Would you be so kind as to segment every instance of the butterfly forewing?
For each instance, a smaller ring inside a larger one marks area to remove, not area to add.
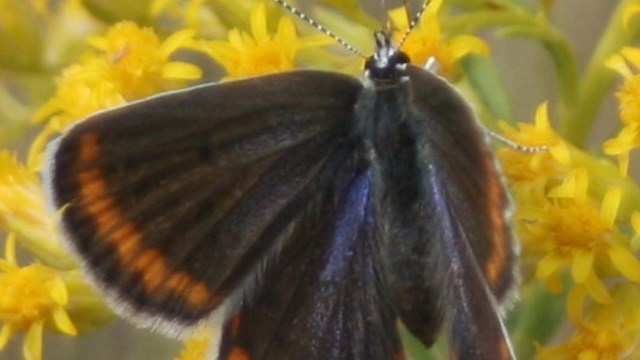
[[[51,148],[50,190],[56,207],[64,207],[62,221],[72,247],[81,255],[93,277],[132,312],[145,314],[140,321],[166,321],[188,326],[206,316],[247,280],[282,244],[276,243],[294,217],[286,208],[306,191],[319,191],[318,174],[333,151],[345,142],[353,110],[352,105],[362,84],[342,75],[314,72],[295,72],[218,85],[210,85],[160,96],[95,115],[74,127]]]

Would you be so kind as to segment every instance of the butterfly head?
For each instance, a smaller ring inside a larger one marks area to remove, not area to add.
[[[398,49],[393,42],[389,34],[384,31],[378,31],[374,33],[376,45],[376,50],[374,54],[368,58],[365,64],[366,77],[375,82],[398,82],[405,74],[406,68],[410,61],[408,55]]]

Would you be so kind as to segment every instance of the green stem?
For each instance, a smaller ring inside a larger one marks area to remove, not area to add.
[[[546,343],[566,317],[564,316],[565,310],[566,294],[553,294],[546,289],[543,285],[536,281],[532,281],[530,284],[521,288],[522,296],[523,301],[517,304],[515,309],[512,311],[513,316],[509,318],[508,323],[513,344],[518,353],[518,358],[523,359],[530,359],[534,358],[536,349],[534,343]]]
[[[495,64],[491,58],[471,55],[464,58],[461,62],[461,64],[472,88],[477,95],[485,111],[489,114],[492,123],[488,124],[489,128],[496,131],[496,120],[503,120],[513,125],[516,121],[511,105],[509,94],[505,87],[500,74]]]
[[[527,3],[522,0],[447,0],[445,3],[450,6],[452,6],[466,9],[467,10],[474,10],[490,8],[496,9],[503,8],[518,8],[528,10],[534,9]]]
[[[572,162],[586,168],[588,173],[591,174],[589,182],[589,193],[595,198],[602,199],[607,191],[613,187],[619,187],[623,193],[619,206],[616,220],[620,223],[628,223],[633,212],[638,210],[640,203],[640,188],[634,179],[628,176],[624,177],[619,175],[619,170],[616,164],[605,158],[597,158],[575,148],[572,152]]]
[[[624,30],[622,21],[624,10],[630,3],[637,2],[637,0],[624,0],[619,2],[611,17],[608,25],[600,39],[583,77],[576,106],[566,116],[561,118],[560,133],[575,145],[580,146],[584,144],[604,98],[609,92],[616,72],[605,67],[604,62],[608,57],[617,52],[624,46],[633,42],[637,35],[638,31]]]
[[[559,97],[558,106],[559,118],[565,118],[575,106],[578,98],[578,74],[576,57],[569,43],[561,32],[549,24],[544,17],[536,16],[529,12],[513,7],[500,10],[480,10],[458,16],[446,23],[446,28],[453,32],[474,32],[489,27],[501,27],[501,35],[508,36],[528,37],[538,39],[544,46],[550,55],[556,68],[558,79]]]

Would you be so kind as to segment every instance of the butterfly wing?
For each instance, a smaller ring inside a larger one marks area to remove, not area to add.
[[[239,293],[248,292],[268,261],[291,242],[300,240],[290,235],[312,209],[314,199],[324,193],[328,182],[326,163],[340,149],[344,149],[351,124],[353,107],[362,85],[350,77],[322,72],[300,71],[214,85],[208,85],[162,95],[94,115],[75,126],[50,146],[45,180],[55,208],[63,208],[61,221],[69,244],[80,256],[88,272],[107,292],[114,304],[143,324],[165,324],[170,331],[195,324],[225,302],[240,298]]]
[[[409,66],[407,70],[408,80],[393,86],[380,86],[372,91],[366,88],[362,94],[370,100],[361,102],[361,117],[370,117],[376,153],[377,204],[380,215],[383,273],[397,312],[409,330],[426,345],[431,345],[437,337],[443,324],[447,323],[453,358],[468,359],[507,359],[510,355],[510,348],[498,312],[498,303],[505,298],[513,280],[514,255],[510,234],[505,220],[506,196],[492,156],[469,107],[459,94],[443,80],[420,68]]]
[[[476,122],[471,110],[462,97],[444,80],[420,68],[410,67],[408,71],[413,89],[414,121],[424,139],[418,150],[424,164],[424,180],[426,184],[425,207],[432,210],[427,225],[429,241],[439,247],[441,259],[439,266],[443,267],[447,283],[440,292],[446,294],[445,300],[450,308],[450,345],[457,359],[508,359],[513,356],[499,313],[499,304],[506,299],[514,283],[515,271],[515,255],[512,237],[506,219],[508,200],[493,156],[485,142],[484,134]]]
[[[268,268],[253,298],[247,300],[225,325],[220,348],[220,359],[249,359],[278,360],[285,359],[332,360],[351,359],[355,360],[404,359],[396,327],[396,315],[380,275],[378,252],[374,244],[376,228],[371,171],[360,168],[343,167],[333,172],[335,183],[315,221],[307,223],[293,235],[303,240],[282,249],[281,256]]]

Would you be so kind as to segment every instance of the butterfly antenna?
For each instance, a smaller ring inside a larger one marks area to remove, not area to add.
[[[380,8],[382,12],[385,26],[385,29],[387,33],[391,33],[391,23],[389,18],[385,0],[380,0]]]
[[[328,36],[344,47],[348,51],[358,56],[366,59],[368,57],[356,49],[350,44],[346,41],[337,35],[332,32],[324,26],[316,21],[300,10],[283,0],[272,0],[276,3],[280,5],[293,14],[302,20],[306,22],[324,34]]]
[[[425,12],[431,1],[430,0],[426,0],[423,4],[419,10],[412,19],[410,19],[408,28],[403,35],[398,46],[400,49],[408,37],[411,32],[419,22],[424,12]],[[405,7],[408,13],[408,6],[405,0]],[[408,18],[410,18],[409,14],[408,16],[407,14]]]
[[[493,138],[497,140],[518,151],[528,153],[537,153],[549,151],[549,147],[545,145],[537,146],[529,146],[518,143],[492,131],[488,130],[487,133]]]

